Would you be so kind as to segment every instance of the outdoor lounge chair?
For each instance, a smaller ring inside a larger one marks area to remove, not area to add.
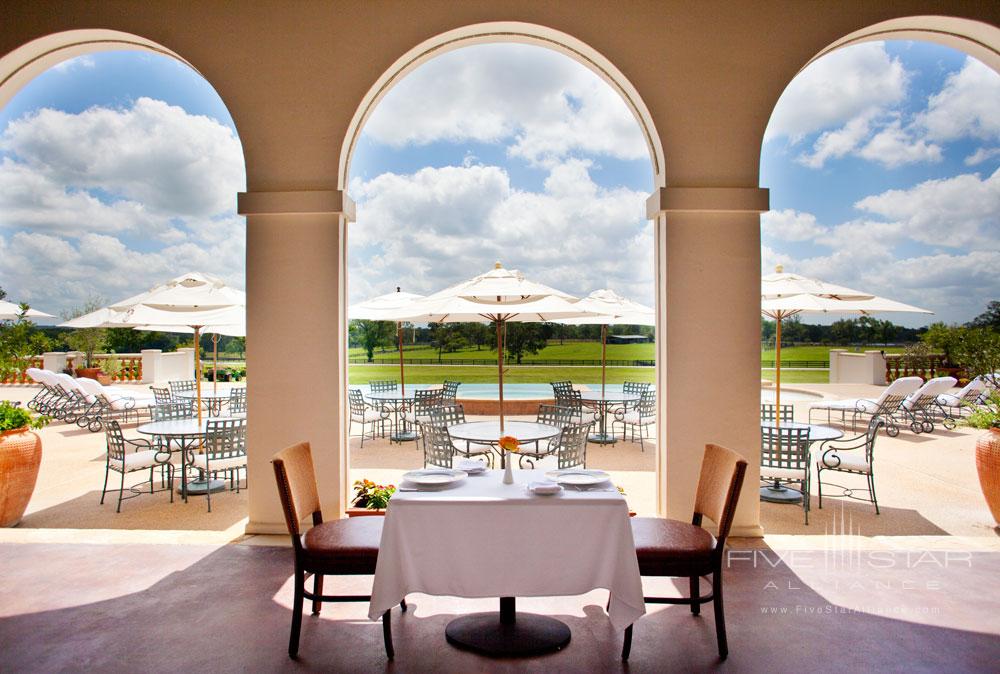
[[[784,484],[796,484],[801,494],[801,501],[807,526],[810,507],[810,429],[806,427],[781,427],[761,426],[761,454],[760,477],[761,482],[771,483],[774,492],[779,492]]]
[[[885,421],[877,416],[871,419],[866,433],[851,438],[823,441],[818,448],[822,452],[816,464],[818,488],[819,508],[822,508],[823,488],[822,474],[825,470],[864,476],[867,481],[867,491],[870,498],[862,499],[853,494],[859,489],[846,487],[828,481],[828,485],[840,488],[843,492],[840,496],[874,503],[876,514],[880,514],[874,484],[874,447],[879,428]]]
[[[55,373],[53,376],[57,386],[62,392],[63,397],[60,405],[49,413],[56,419],[71,424],[76,422],[78,418],[85,413],[90,405],[86,397],[74,378],[64,373]]]
[[[699,615],[701,603],[713,602],[719,657],[724,660],[729,656],[723,605],[722,569],[726,542],[735,513],[748,462],[735,451],[710,443],[705,449],[691,523],[660,518],[635,517],[630,519],[641,576],[675,577],[689,578],[690,597],[643,597],[646,603],[690,605],[692,614]],[[630,653],[633,628],[631,624],[625,631],[622,658],[627,661]],[[706,596],[700,594],[700,579],[712,575],[712,592]],[[704,516],[717,524],[717,538],[702,527]]]
[[[899,428],[895,420],[905,399],[920,388],[923,380],[919,377],[902,377],[892,382],[877,399],[856,398],[812,403],[809,409],[809,424],[813,423],[813,413],[817,411],[827,411],[827,423],[831,423],[831,413],[839,412],[841,416],[841,424],[846,425],[846,414],[852,414],[852,429],[856,430],[858,418],[862,416],[881,416],[885,421],[886,433],[891,437],[898,436]]]
[[[87,378],[80,378],[75,381],[80,389],[89,396],[93,396],[95,402],[86,412],[86,427],[93,432],[99,431],[104,421],[110,418],[118,418],[127,423],[130,416],[138,421],[141,412],[150,413],[150,408],[155,405],[155,399],[151,394],[137,393],[123,393],[121,389],[103,386],[95,380]],[[84,426],[82,418],[77,425]]]
[[[294,595],[288,652],[291,659],[297,658],[304,600],[312,600],[312,615],[319,616],[323,602],[342,602],[371,601],[371,595],[323,595],[324,575],[373,575],[375,571],[384,517],[361,517],[337,519],[325,523],[323,518],[309,443],[299,443],[276,453],[272,459],[279,495],[294,553]],[[389,610],[382,616],[384,645],[389,661],[394,657]],[[311,517],[312,527],[302,535],[301,523],[305,517]],[[312,593],[305,589],[306,578],[311,574],[314,580]],[[400,602],[401,610],[406,611],[405,600]]]
[[[31,410],[44,413],[42,408],[46,399],[50,397],[52,393],[48,385],[43,380],[43,370],[31,367],[26,369],[25,373],[32,381],[40,386],[39,390],[35,394],[32,399],[26,403],[26,407]]]
[[[43,387],[45,393],[41,397],[37,396],[32,400],[38,408],[33,408],[40,413],[55,417],[55,412],[62,406],[68,402],[66,392],[60,385],[59,380],[52,371],[45,370],[37,370],[29,375]]]
[[[988,386],[982,377],[976,377],[967,383],[962,389],[955,393],[943,393],[937,396],[936,403],[945,417],[955,419],[963,414],[964,410],[971,410],[984,401],[988,394]]]
[[[900,409],[910,420],[910,429],[916,434],[933,432],[934,428],[933,418],[937,411],[943,411],[937,404],[937,397],[955,386],[957,381],[954,377],[945,376],[930,379],[903,401]],[[956,420],[946,415],[942,424],[949,429],[953,429],[956,425]]]

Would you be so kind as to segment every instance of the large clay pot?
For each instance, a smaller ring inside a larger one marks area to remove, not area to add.
[[[981,488],[995,522],[1000,526],[1000,429],[992,428],[987,431],[978,438],[976,448],[976,464]]]
[[[35,486],[40,465],[42,445],[40,437],[24,428],[0,433],[0,526],[5,527],[15,526],[20,520],[28,504]]]
[[[374,509],[376,510],[354,507],[348,507],[345,511],[348,517],[382,516],[384,516],[386,511],[383,509]]]
[[[87,378],[96,380],[101,373],[101,369],[99,367],[95,368],[82,368],[82,367],[75,370],[77,377]]]

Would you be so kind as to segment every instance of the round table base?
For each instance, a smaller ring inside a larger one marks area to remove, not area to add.
[[[513,623],[507,624],[500,623],[500,612],[470,614],[454,619],[446,626],[446,638],[449,643],[459,648],[492,657],[530,657],[560,650],[568,644],[571,638],[570,628],[564,623],[551,617],[517,612]]]
[[[224,480],[196,480],[187,483],[186,488],[187,495],[204,495],[210,491],[215,493],[226,489]],[[184,493],[184,488],[179,486],[176,493]]]
[[[390,435],[390,441],[399,443],[416,441],[417,433],[414,431],[399,431],[401,432],[394,433]]]
[[[802,493],[798,490],[781,486],[776,486],[773,485],[760,488],[760,500],[775,503],[796,503],[802,501]]]
[[[595,433],[588,436],[588,442],[599,444],[615,444],[617,441],[616,435],[609,433]]]

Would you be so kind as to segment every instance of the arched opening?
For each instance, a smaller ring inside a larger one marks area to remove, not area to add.
[[[890,364],[925,349],[937,352],[927,326],[970,326],[1000,291],[996,251],[1000,245],[996,223],[1000,177],[1000,31],[994,26],[946,17],[910,17],[872,25],[834,42],[811,59],[788,85],[775,106],[765,134],[761,154],[761,184],[771,188],[771,210],[761,216],[762,275],[774,274],[776,268],[923,308],[935,315],[888,308],[872,312],[809,312],[782,321],[782,389],[804,389],[836,400],[860,396],[875,399],[895,377]],[[925,502],[899,499],[901,474],[884,470],[900,440],[882,435],[878,451],[886,458],[876,486],[881,507],[925,513],[926,521],[896,522],[889,535],[961,531],[960,519],[936,518],[933,491],[924,492]],[[827,516],[814,510],[805,529],[800,512],[789,516],[787,506],[762,503],[761,522],[769,533],[808,533]],[[845,512],[869,534],[884,526],[869,519],[871,504],[835,501],[834,513]],[[762,378],[774,379],[775,322],[762,320]],[[941,366],[920,373],[925,380],[954,374],[964,386],[958,361],[940,360]],[[795,404],[795,420],[808,421],[810,401]],[[813,424],[826,425],[831,416],[817,412]],[[813,472],[812,490],[814,509],[819,481]],[[932,435],[920,436],[932,448]],[[846,436],[856,435],[848,422]]]
[[[411,50],[382,75],[363,100],[356,112],[345,139],[340,158],[340,185],[342,189],[353,189],[352,196],[361,201],[356,190],[366,184],[364,180],[373,178],[357,170],[359,145],[362,141],[362,131],[366,123],[373,119],[373,113],[394,87],[419,68],[437,57],[454,56],[456,50],[477,46],[515,44],[532,48],[541,47],[549,53],[548,58],[558,58],[550,52],[569,57],[575,63],[573,67],[581,70],[585,69],[598,76],[594,79],[600,87],[602,81],[612,87],[607,94],[623,101],[631,117],[636,121],[641,139],[640,143],[650,158],[650,180],[644,183],[634,205],[637,213],[643,210],[643,203],[650,190],[660,187],[665,183],[662,149],[651,122],[650,116],[634,88],[608,61],[588,47],[568,36],[542,27],[523,24],[498,23],[473,26],[443,34]],[[650,485],[649,508],[644,510],[651,514],[662,509],[663,476],[659,473],[660,459],[663,443],[658,440],[655,449],[648,440],[644,450],[651,463],[655,463],[655,488]],[[644,252],[650,255],[650,270],[647,287],[649,298],[641,298],[646,304],[655,305],[661,288],[655,283],[655,262],[650,250],[651,246],[646,246]],[[400,182],[396,185],[401,189],[415,189],[436,194],[436,187],[425,184],[421,187],[416,176],[392,176]],[[574,162],[574,171],[562,170],[560,176],[573,182],[581,180],[580,169],[586,174],[584,164]],[[351,286],[349,300],[356,302],[370,295],[394,289],[399,283],[393,283],[359,296]],[[494,258],[502,258],[507,266],[516,266],[528,274],[537,276],[538,268],[528,269],[521,265],[510,265],[512,255],[505,256],[501,248],[490,260],[490,266]],[[567,288],[571,292],[582,296],[603,286],[596,284]],[[359,237],[367,236],[368,229],[362,221],[362,206],[358,206],[358,227],[362,233]],[[347,479],[345,474],[344,493],[349,494],[348,486],[359,474]],[[469,267],[465,276],[471,276],[486,270]],[[590,181],[588,174],[583,176],[584,180],[592,189],[603,188]],[[660,236],[648,222],[650,239]],[[539,280],[559,287],[559,283],[542,276]],[[405,287],[407,291],[425,291],[429,288]],[[519,245],[516,237],[506,243],[511,246]],[[451,283],[442,283],[430,290],[437,290]],[[547,389],[549,379],[545,379],[540,385]],[[341,445],[346,448],[350,446],[350,438]],[[450,170],[461,171],[463,166],[454,166]],[[651,356],[650,360],[656,360],[659,369],[660,359]],[[412,227],[419,228],[420,224],[415,222]],[[657,432],[657,438],[662,437],[662,432]],[[359,384],[352,378],[350,384]],[[401,182],[413,183],[408,187]],[[644,220],[644,216],[638,216],[638,220]],[[586,218],[582,218],[584,230]],[[552,255],[559,255],[554,249]],[[452,281],[463,280],[456,277]],[[652,345],[648,345],[652,355]],[[583,215],[577,212],[574,217]],[[349,235],[349,246],[352,239]],[[486,358],[490,355],[487,349]],[[527,51],[543,51],[531,49]]]

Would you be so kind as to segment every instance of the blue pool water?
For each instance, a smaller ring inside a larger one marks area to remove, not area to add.
[[[504,399],[546,399],[552,397],[552,390],[549,384],[504,384]],[[464,383],[458,389],[457,399],[477,399],[494,400],[498,398],[498,388],[496,384]],[[785,390],[782,394],[782,403],[788,403],[806,400],[820,400],[821,396],[805,392]],[[761,402],[775,402],[775,393],[773,389],[761,389]],[[407,390],[434,388],[439,386],[432,384],[421,384],[411,385],[407,384]],[[581,389],[600,390],[600,383],[595,384],[577,384]],[[609,384],[605,390],[619,392],[623,389],[621,384],[613,385]],[[367,385],[351,386],[360,390],[367,395],[370,389]]]

